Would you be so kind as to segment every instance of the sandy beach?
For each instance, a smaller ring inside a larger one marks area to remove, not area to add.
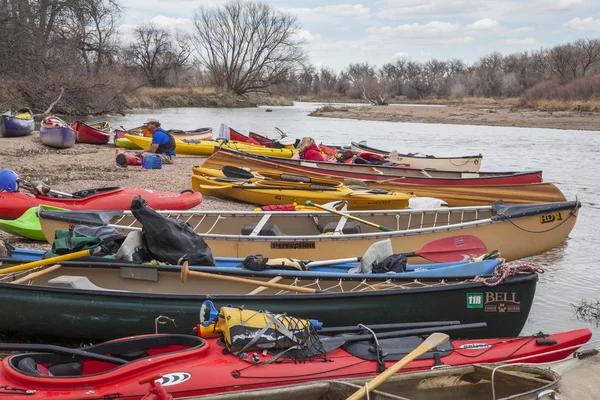
[[[2,149],[0,153],[0,169],[10,169],[15,171],[24,182],[43,181],[55,190],[66,192],[74,192],[82,189],[114,186],[125,187],[132,187],[179,192],[191,188],[192,167],[202,164],[207,157],[183,156],[179,155],[173,165],[164,165],[162,169],[151,170],[133,166],[123,168],[115,163],[115,147],[111,145],[95,145],[78,143],[73,148],[60,150],[47,147],[41,143],[38,131],[31,135],[20,138],[0,138]],[[198,208],[210,210],[242,210],[253,209],[252,205],[206,197]],[[50,248],[47,243],[22,239],[0,231],[0,239],[7,240],[12,246],[44,249]]]
[[[564,111],[539,111],[519,108],[508,105],[467,104],[463,105],[432,106],[424,105],[406,105],[370,106],[334,108],[335,111],[318,111],[310,115],[322,117],[380,121],[420,123],[501,126],[537,128],[544,128],[599,131],[600,127],[600,113]]]

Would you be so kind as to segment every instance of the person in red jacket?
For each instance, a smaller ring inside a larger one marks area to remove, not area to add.
[[[315,143],[314,139],[310,137],[303,137],[300,143],[299,150],[299,158],[304,160],[315,161],[319,161],[324,162],[325,160],[318,147]]]

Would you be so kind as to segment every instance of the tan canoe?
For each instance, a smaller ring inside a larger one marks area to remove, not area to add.
[[[542,393],[551,394],[560,386],[560,376],[549,369],[535,366],[514,365],[497,368],[500,364],[491,364],[441,368],[430,371],[406,373],[393,375],[380,386],[369,394],[369,399],[388,400],[413,400],[422,399],[455,400],[492,398],[492,385],[495,391],[497,400],[539,400]],[[344,400],[370,381],[373,377],[323,381],[269,388],[230,392],[188,398],[200,400],[208,399],[219,400],[270,400],[291,399],[314,400]]]
[[[316,260],[362,256],[374,241],[391,238],[394,252],[409,252],[418,250],[431,241],[448,237],[456,237],[459,241],[461,235],[474,235],[481,239],[489,250],[501,250],[501,256],[509,261],[540,254],[561,244],[574,227],[581,203],[576,201],[548,204],[516,205],[495,204],[491,206],[478,207],[445,208],[425,210],[353,211],[352,215],[392,229],[390,233],[362,224],[353,226],[343,218],[327,212],[277,212],[263,213],[242,211],[238,212],[204,211],[161,211],[162,215],[183,220],[191,225],[195,231],[201,234],[211,248],[214,256],[227,257],[245,257],[251,254],[262,254],[268,257],[292,257],[301,259]],[[73,225],[110,225],[125,232],[140,228],[140,224],[130,212],[89,212],[44,210],[42,205],[38,213],[45,238],[54,238],[56,229],[67,229]],[[425,263],[424,259],[415,256],[411,263]],[[322,232],[340,231],[344,227],[344,234],[334,235]]]
[[[525,184],[497,185],[463,185],[459,184],[448,186],[400,183],[396,178],[394,182],[386,181],[364,181],[369,187],[385,189],[399,193],[412,193],[418,197],[434,197],[445,201],[452,207],[458,207],[488,205],[498,200],[502,200],[507,203],[545,203],[566,201],[565,195],[552,183],[548,182]],[[207,159],[202,166],[208,168],[220,169],[227,165],[233,165],[238,167],[247,168],[253,171],[283,172],[344,182],[345,178],[337,176],[306,171],[285,165],[278,164],[249,157],[240,157],[232,153],[219,151]]]

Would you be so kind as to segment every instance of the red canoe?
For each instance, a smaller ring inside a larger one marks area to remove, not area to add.
[[[276,157],[258,156],[230,149],[222,148],[202,164],[208,168],[220,168],[224,165],[233,165],[241,167],[248,167],[255,171],[286,171],[298,174],[300,170],[312,173],[323,174],[333,177],[361,179],[367,181],[372,180],[414,184],[446,186],[464,185],[468,186],[511,185],[537,183],[542,182],[542,171],[530,171],[484,172],[463,174],[462,172],[398,167],[386,167],[382,166],[308,161]]]
[[[94,144],[103,144],[108,143],[111,135],[103,130],[95,128],[81,121],[76,121],[71,124],[72,129],[77,132],[77,142],[87,143]]]
[[[162,373],[161,383],[174,398],[286,385],[310,381],[352,377],[373,376],[378,375],[377,362],[369,351],[370,342],[361,342],[350,347],[338,348],[324,355],[320,355],[297,362],[282,357],[274,363],[264,363],[274,356],[260,352],[249,354],[246,360],[230,354],[224,354],[216,339],[205,339],[184,335],[144,335],[125,338],[81,349],[99,355],[109,355],[119,360],[92,360],[90,356],[82,358],[73,355],[52,353],[52,349],[38,348],[42,353],[23,353],[4,358],[0,365],[0,381],[3,385],[0,394],[23,394],[27,391],[35,391],[35,398],[72,399],[108,399],[116,398],[139,399],[148,393],[148,385],[141,385],[137,382]],[[527,356],[536,356],[523,361],[530,363],[549,362],[565,358],[591,338],[590,329],[580,329],[543,337],[534,336],[502,339],[454,340],[412,362],[400,371],[407,372],[430,369],[436,365],[460,366],[465,364],[504,362]],[[384,352],[388,353],[385,364],[389,367],[417,346],[422,339],[408,337],[379,340]]]
[[[200,204],[202,200],[202,195],[196,192],[186,193],[159,191],[137,188],[123,188],[114,187],[110,188],[104,188],[83,190],[72,194],[57,194],[58,197],[44,196],[40,195],[36,196],[30,195],[20,192],[11,193],[5,192],[0,193],[0,219],[17,219],[28,209],[42,204],[74,210],[129,210],[132,199],[139,194],[145,199],[150,207],[154,209],[171,210],[187,210]]]

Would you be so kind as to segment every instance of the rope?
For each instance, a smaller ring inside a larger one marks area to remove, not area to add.
[[[501,264],[495,268],[493,276],[489,277],[476,276],[473,280],[473,282],[481,282],[487,286],[496,286],[503,282],[507,277],[515,275],[519,273],[544,273],[544,269],[537,265],[533,263],[522,263],[520,264]]]

